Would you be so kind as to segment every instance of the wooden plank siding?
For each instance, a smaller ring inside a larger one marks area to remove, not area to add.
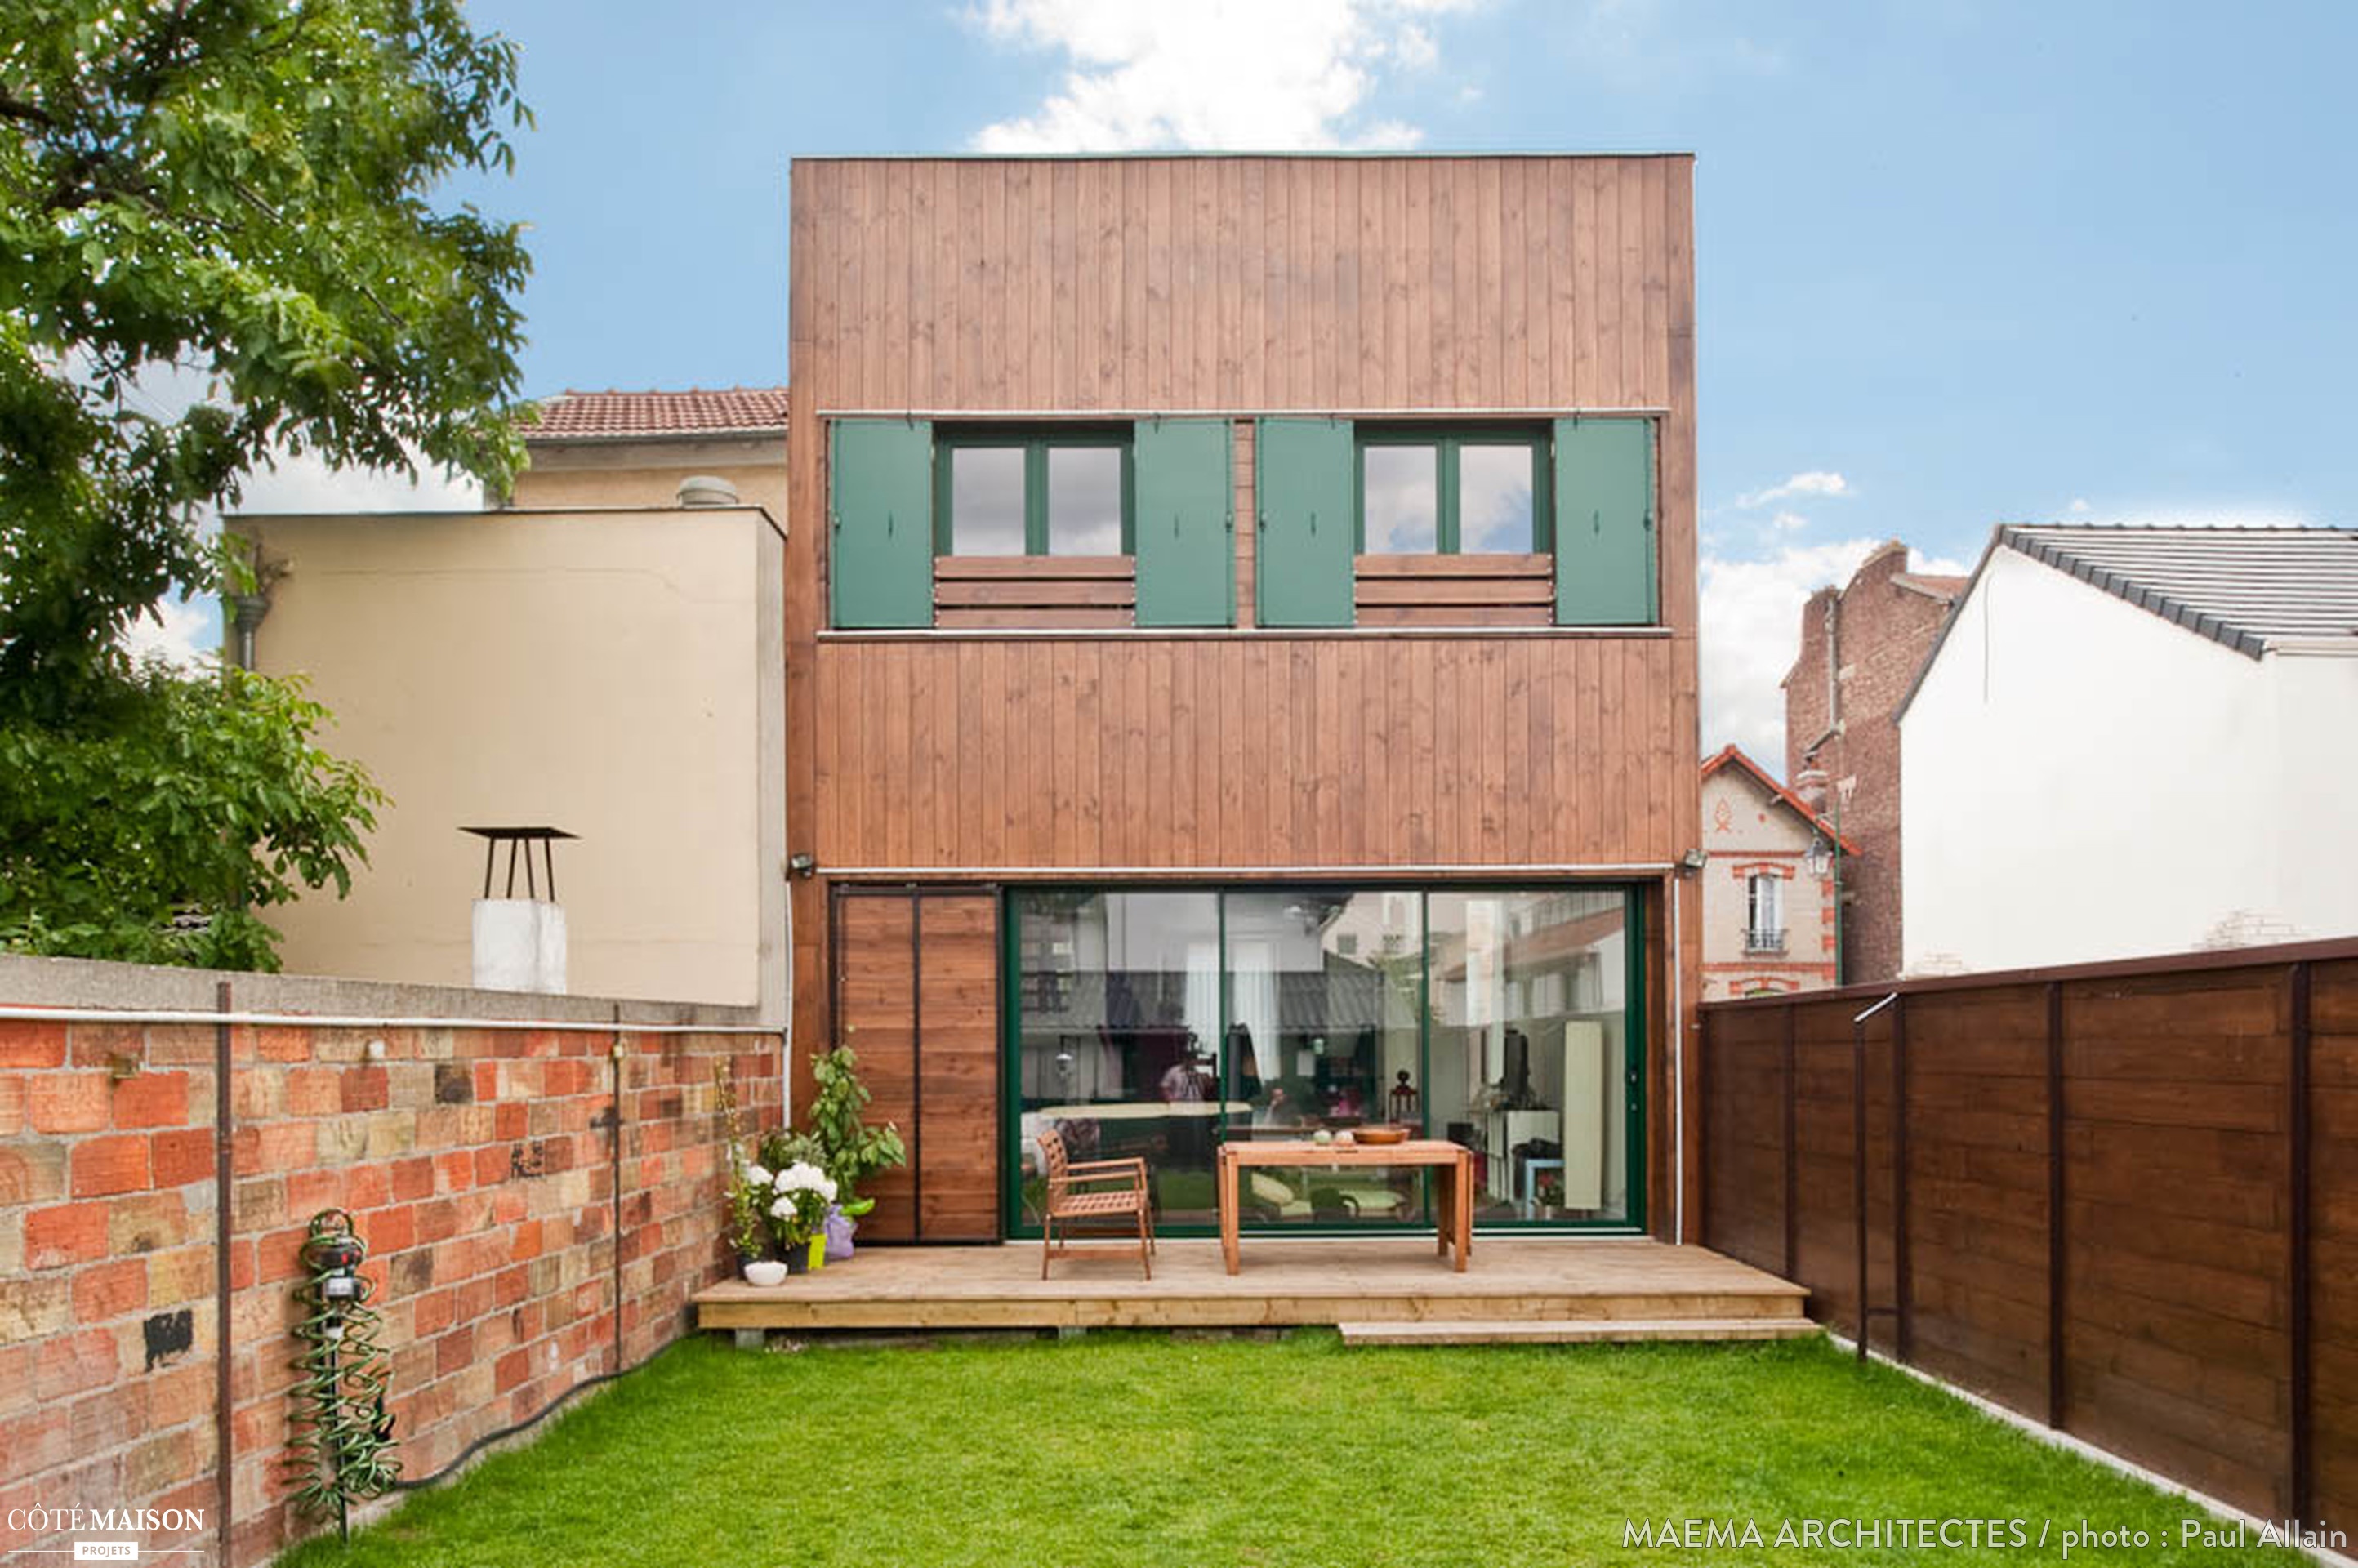
[[[2358,939],[1898,985],[1907,1062],[1894,1071],[1892,1010],[1869,1022],[1866,1053],[1869,1280],[1872,1343],[1929,1371],[2253,1513],[2358,1529]],[[1855,1062],[1851,1020],[1882,991],[1860,989],[1704,1005],[1701,1056],[1704,1243],[1808,1286],[1812,1315],[1852,1331],[1858,1320]],[[1891,1086],[1905,1078],[1905,1131],[1896,1141]]]
[[[1070,875],[1412,867],[1472,877],[1487,869],[1584,868],[1648,886],[1650,920],[1666,920],[1672,864],[1698,830],[1692,158],[1678,157],[797,159],[792,168],[787,657],[789,845],[821,869],[793,882],[795,1033],[816,1045],[834,1037],[827,889],[834,880],[921,871],[929,884],[985,871]],[[1211,415],[1233,418],[1237,634],[1162,633],[1129,626],[1133,600],[1099,602],[1106,581],[943,573],[936,632],[869,637],[827,632],[827,419],[860,410],[938,417]],[[1529,575],[1496,572],[1478,595],[1462,579],[1361,572],[1360,630],[1299,636],[1255,629],[1254,416],[1271,413],[1512,416],[1639,411],[1659,418],[1660,624],[1627,634],[1556,632]],[[1682,906],[1682,974],[1652,974],[1649,1215],[1667,1236],[1674,1213],[1667,1044],[1691,1029],[1701,901]],[[1458,630],[1414,624],[1443,608]]]

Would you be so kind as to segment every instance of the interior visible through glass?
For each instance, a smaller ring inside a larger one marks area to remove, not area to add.
[[[1051,447],[1047,450],[1048,487],[1048,551],[1051,555],[1114,556],[1121,554],[1121,451],[1114,446]]]
[[[1432,444],[1371,444],[1362,449],[1362,554],[1394,554],[1431,552],[1438,548],[1437,447]]]
[[[1230,1010],[1225,1042],[1235,1098],[1252,1107],[1249,1125],[1228,1127],[1229,1138],[1298,1139],[1417,1116],[1423,946],[1421,899],[1412,892],[1307,890],[1229,893],[1226,900],[1227,957]],[[1412,1220],[1423,1216],[1422,1186],[1413,1169],[1312,1167],[1244,1170],[1238,1197],[1242,1217],[1265,1223],[1336,1224],[1357,1220]]]
[[[1458,449],[1460,553],[1531,553],[1534,550],[1533,452],[1530,444],[1465,444]]]
[[[1151,1169],[1158,1224],[1216,1225],[1213,1162],[1222,1104],[1217,1045],[1220,1016],[1217,894],[1210,892],[1022,892],[1011,900],[1016,954],[1017,1041],[1022,1195],[1026,1224],[1038,1223],[1038,1130],[1058,1130],[1073,1161],[1142,1156]]]
[[[1019,556],[1025,553],[1024,450],[1017,447],[959,447],[950,449],[950,553],[964,556]]]
[[[1432,1124],[1439,1134],[1476,1151],[1476,1219],[1624,1219],[1628,1217],[1626,1078],[1628,995],[1627,904],[1619,889],[1524,892],[1434,892],[1430,896],[1431,958],[1429,983]]]
[[[1638,1097],[1631,1073],[1628,892],[1617,887],[1494,891],[1325,888],[1210,891],[1022,891],[1010,894],[1022,1227],[1037,1228],[1037,1130],[1058,1130],[1075,1160],[1137,1156],[1148,1162],[1160,1225],[1209,1228],[1217,1224],[1214,1163],[1221,1140],[1335,1139],[1385,1121],[1475,1151],[1476,1217],[1484,1222],[1628,1222],[1629,1119]],[[1247,1169],[1238,1196],[1249,1227],[1430,1224],[1433,1179],[1422,1172],[1356,1165]]]

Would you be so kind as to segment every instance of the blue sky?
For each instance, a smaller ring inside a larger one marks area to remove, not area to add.
[[[527,391],[786,381],[784,169],[795,154],[1163,146],[1682,149],[1696,152],[1700,414],[1705,564],[1705,751],[1734,738],[1779,764],[1778,681],[1791,656],[1800,598],[1884,537],[1901,536],[1936,561],[1970,564],[1996,520],[2358,521],[2358,311],[2348,302],[2358,227],[2358,127],[2346,77],[2358,50],[2358,5],[1902,2],[1838,5],[1728,0],[977,0],[976,5],[476,0],[471,17],[517,40],[538,129],[522,137],[517,175],[461,194],[533,226]]]

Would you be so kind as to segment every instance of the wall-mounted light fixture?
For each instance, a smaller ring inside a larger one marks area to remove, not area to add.
[[[1680,865],[1684,872],[1700,872],[1705,866],[1708,860],[1705,852],[1698,847],[1688,849],[1681,859]]]
[[[787,862],[788,875],[803,878],[809,878],[815,874],[817,864],[814,854],[806,852],[791,855]]]
[[[1832,862],[1832,846],[1823,831],[1813,830],[1812,839],[1804,856],[1804,869],[1812,879],[1822,880],[1828,875]]]

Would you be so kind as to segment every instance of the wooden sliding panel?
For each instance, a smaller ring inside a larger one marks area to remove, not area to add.
[[[911,1150],[912,1164],[879,1173],[863,1185],[861,1195],[876,1199],[874,1211],[860,1222],[861,1238],[873,1240],[911,1240],[917,1235],[914,1162],[920,1154],[914,944],[915,910],[908,894],[838,890],[835,900],[836,988],[840,1043],[856,1052],[858,1070],[873,1097],[865,1115],[871,1123],[895,1122]]]
[[[990,892],[925,892],[918,895],[920,1043],[917,1054],[921,1108],[920,1146],[917,1152],[919,1238],[928,1241],[990,1240],[998,1238],[1000,1160],[999,979],[997,897]]]
[[[842,888],[836,893],[836,989],[843,1041],[857,1052],[859,1070],[873,1094],[867,1119],[897,1125],[908,1152],[907,1164],[871,1179],[861,1192],[878,1202],[861,1224],[862,1238],[879,1241],[988,1240],[997,1238],[999,1162],[998,975],[996,895],[985,892]]]

